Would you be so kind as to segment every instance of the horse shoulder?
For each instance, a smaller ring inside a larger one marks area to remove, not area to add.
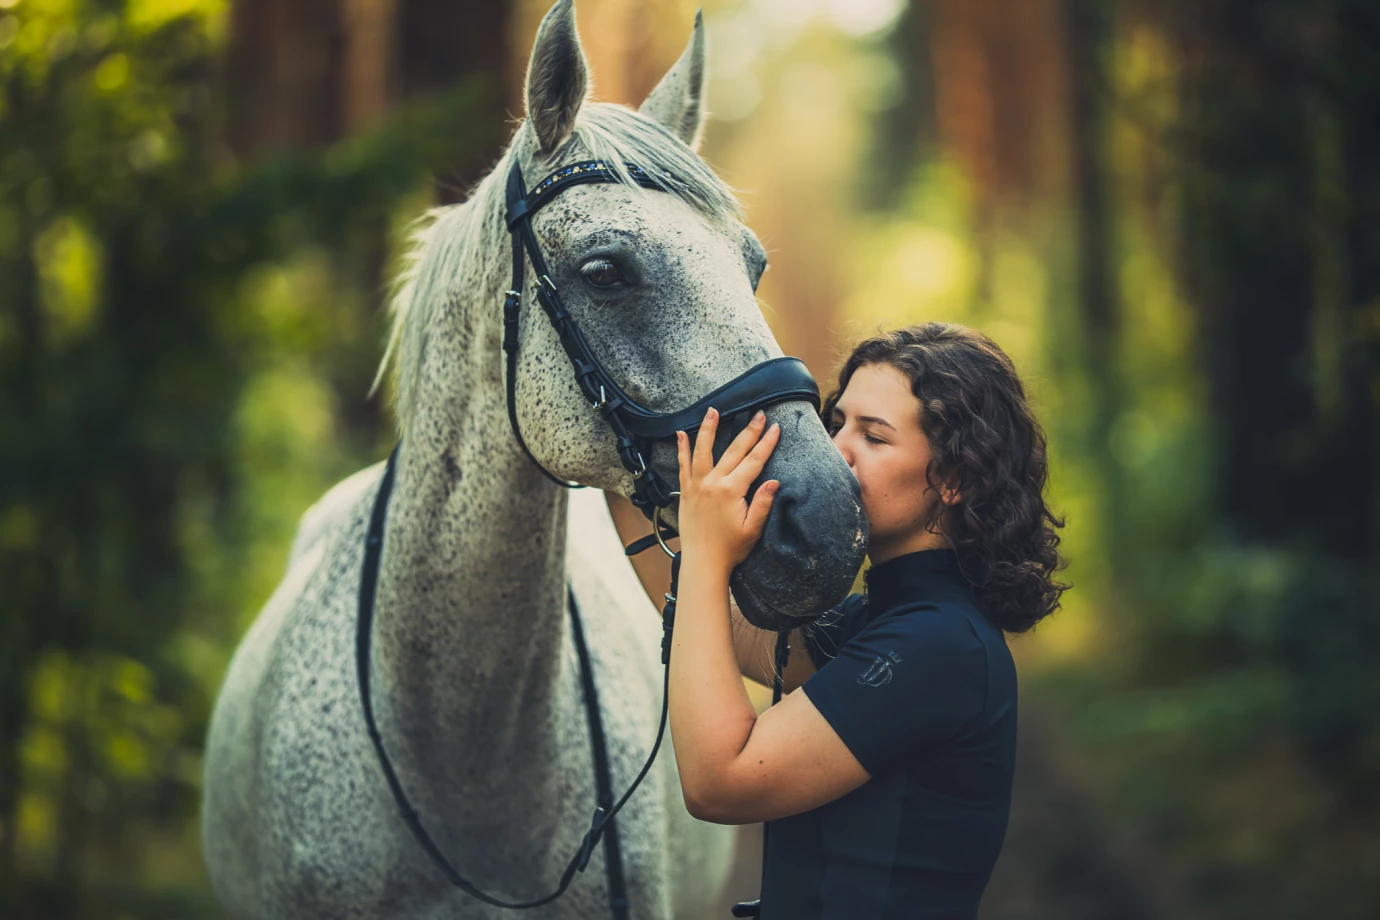
[[[359,563],[360,549],[339,543],[335,538],[360,529],[370,492],[381,474],[382,464],[375,464],[338,483],[303,514],[283,578],[241,640],[228,667],[217,710],[234,705],[243,708],[243,695],[257,696],[267,672],[278,655],[290,621],[319,619],[330,614],[322,609],[339,606],[337,579]]]
[[[230,662],[212,716],[207,743],[203,835],[209,870],[224,903],[241,904],[264,884],[291,885],[340,858],[331,846],[304,846],[302,822],[323,795],[334,796],[321,813],[340,826],[339,808],[360,808],[352,793],[363,787],[364,759],[340,733],[356,716],[345,708],[354,700],[352,638],[346,613],[354,601],[353,577],[362,556],[363,526],[381,467],[375,466],[349,477],[330,490],[304,514],[284,576],[243,637]],[[343,795],[334,781],[343,778],[350,786]]]
[[[361,499],[378,481],[382,474],[384,463],[380,462],[361,470],[341,481],[329,490],[302,515],[288,558],[288,567],[290,571],[301,556],[316,545],[322,538],[338,529],[340,525],[349,521],[358,507]]]

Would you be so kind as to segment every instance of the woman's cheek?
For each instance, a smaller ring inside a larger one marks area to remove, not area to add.
[[[858,466],[854,468],[854,473],[859,483],[859,497],[865,513],[870,523],[878,509],[873,507],[873,490],[870,485],[868,476],[864,467]]]
[[[858,463],[853,469],[853,474],[858,478],[858,493],[863,500],[863,506],[867,509],[868,502],[872,500],[872,477],[868,475],[868,470],[864,463]]]
[[[874,486],[869,495],[864,498],[864,507],[868,512],[869,525],[876,531],[882,531],[887,530],[893,517],[895,510],[892,506],[890,493],[885,489]]]

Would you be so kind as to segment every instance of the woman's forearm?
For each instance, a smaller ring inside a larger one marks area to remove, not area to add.
[[[686,803],[692,814],[702,813],[712,794],[746,744],[757,718],[741,679],[733,643],[728,605],[728,582],[731,566],[707,556],[685,555],[682,562],[670,667],[669,712],[672,737]]]

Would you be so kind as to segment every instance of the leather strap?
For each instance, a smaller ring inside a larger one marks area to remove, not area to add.
[[[664,738],[668,711],[670,625],[674,619],[674,597],[679,566],[673,563],[673,582],[668,598],[669,617],[664,619],[663,660],[663,703],[657,734],[644,766],[622,797],[614,803],[606,746],[594,677],[572,588],[568,589],[573,637],[578,653],[587,718],[591,730],[596,779],[597,802],[591,823],[578,851],[568,863],[554,892],[538,899],[510,902],[485,893],[458,872],[427,832],[405,792],[388,755],[376,723],[371,694],[371,632],[388,505],[395,478],[397,460],[401,447],[400,442],[389,456],[371,511],[360,583],[356,643],[356,669],[366,729],[387,784],[402,817],[417,843],[451,884],[478,900],[502,908],[527,909],[550,903],[563,894],[577,872],[583,872],[601,835],[604,839],[611,912],[615,920],[627,920],[628,901],[615,818],[648,773]]]
[[[524,274],[523,246],[515,233],[512,240],[512,287],[505,293],[504,314],[504,334],[502,346],[506,360],[507,411],[511,428],[520,447],[542,474],[553,483],[564,488],[584,488],[579,483],[569,482],[554,475],[535,459],[522,436],[516,413],[516,396],[515,392],[520,325],[520,308]],[[508,176],[510,201],[515,192],[520,196],[525,195],[519,170],[513,170]]]
[[[713,405],[724,418],[787,400],[808,399],[818,408],[819,387],[799,358],[781,357],[762,362],[683,409],[668,413],[655,412],[638,404],[621,389],[600,362],[561,299],[538,244],[531,222],[534,215],[565,188],[582,183],[613,183],[624,181],[606,162],[596,160],[573,164],[553,173],[527,193],[518,162],[514,161],[507,179],[507,225],[512,239],[512,282],[505,296],[503,345],[507,359],[508,420],[520,447],[549,480],[565,487],[579,487],[551,474],[532,454],[520,432],[515,405],[515,384],[519,346],[519,319],[525,280],[524,252],[534,271],[536,296],[573,367],[580,391],[613,430],[621,463],[634,477],[633,503],[650,519],[655,508],[670,506],[675,492],[648,464],[653,442],[674,437],[677,431],[697,432],[707,408]],[[669,175],[655,179],[634,164],[624,164],[633,181],[646,188],[667,188],[675,179]]]
[[[577,184],[590,183],[617,184],[623,181],[616,171],[603,161],[593,160],[573,164],[555,171],[536,185],[529,194],[525,190],[516,162],[508,177],[506,224],[511,231],[519,221],[528,220],[542,207],[566,188]],[[639,186],[663,191],[675,182],[674,177],[667,173],[659,180],[652,177],[642,168],[634,164],[624,164],[628,174]]]
[[[595,775],[598,808],[608,814],[613,806],[613,791],[606,743],[596,685],[575,597],[572,586],[568,591],[568,596],[573,640],[578,653],[585,706],[590,733]],[[624,877],[617,823],[609,820],[604,836],[606,871],[611,914],[615,920],[627,920],[629,905]]]

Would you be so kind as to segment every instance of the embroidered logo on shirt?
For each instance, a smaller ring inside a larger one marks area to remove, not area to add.
[[[873,663],[857,677],[857,682],[861,685],[876,687],[886,686],[893,679],[893,664],[899,664],[901,660],[894,650],[887,652],[887,657],[876,656]]]

